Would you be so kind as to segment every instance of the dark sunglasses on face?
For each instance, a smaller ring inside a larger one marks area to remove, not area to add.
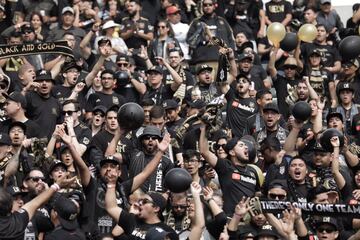
[[[294,70],[298,67],[294,66],[288,65],[283,67],[285,68],[283,69],[287,69]]]
[[[117,65],[120,67],[128,67],[128,63],[118,63]]]
[[[64,116],[65,115],[69,115],[67,116],[73,115],[71,114],[77,111],[73,111],[69,110],[70,111],[63,111]]]
[[[151,140],[149,139],[154,140],[159,140],[159,137],[158,136],[154,136],[146,135],[148,136],[144,136],[143,139],[146,140]]]
[[[28,180],[31,180],[35,182],[39,182],[41,179],[41,181],[45,181],[45,178],[43,177],[28,177]]]
[[[175,209],[182,209],[183,210],[187,208],[189,206],[185,205],[172,205],[172,208]]]
[[[214,147],[215,150],[219,150],[220,148],[224,149],[226,144],[215,144]]]
[[[336,231],[334,228],[320,227],[317,229],[317,231],[322,233],[323,232],[325,231],[327,233],[331,233]]]
[[[207,4],[203,4],[204,7],[210,7],[214,5],[211,3]]]
[[[276,199],[281,200],[285,200],[286,199],[286,195],[282,195],[271,193],[269,193],[269,198],[275,200]]]
[[[167,27],[165,26],[158,26],[158,28],[165,29]]]

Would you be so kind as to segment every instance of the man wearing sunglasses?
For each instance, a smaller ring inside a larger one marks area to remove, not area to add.
[[[141,148],[123,155],[123,161],[129,164],[129,176],[133,177],[142,172],[149,163],[153,158],[160,150],[156,143],[162,139],[162,137],[160,129],[154,126],[146,126],[143,132],[139,137]],[[162,159],[155,172],[152,173],[145,182],[141,185],[141,189],[145,192],[151,191],[162,192],[166,191],[164,184],[164,180],[166,173],[174,167],[174,165],[168,157],[162,155]]]
[[[279,48],[274,48],[272,53],[270,54],[270,58],[268,66],[268,70],[273,82],[273,85],[276,91],[276,96],[278,100],[278,106],[281,114],[287,119],[290,113],[288,104],[281,100],[285,100],[289,95],[289,92],[294,92],[298,83],[301,79],[297,74],[298,64],[297,60],[293,57],[288,57],[285,61],[283,65],[283,71],[278,71],[275,66],[276,56]]]
[[[339,80],[344,82],[351,83],[354,89],[354,101],[356,104],[360,104],[360,75],[358,71],[360,66],[359,60],[355,58],[356,59],[351,59],[343,60],[342,65],[343,72],[343,76],[339,76]]]

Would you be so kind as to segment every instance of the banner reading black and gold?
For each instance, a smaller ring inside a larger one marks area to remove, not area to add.
[[[5,58],[13,57],[17,56],[30,55],[46,53],[49,54],[60,54],[68,56],[73,58],[73,51],[68,45],[66,41],[59,41],[55,42],[50,42],[30,44],[8,45],[0,45],[0,59]]]

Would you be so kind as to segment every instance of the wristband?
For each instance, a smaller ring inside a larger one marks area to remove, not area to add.
[[[215,199],[211,198],[206,201],[209,205],[209,203],[210,201]]]
[[[60,186],[56,183],[52,184],[50,188],[52,188],[55,192],[56,190],[56,192],[60,190]]]
[[[110,189],[111,188],[115,188],[115,185],[113,184],[107,184],[107,188]]]
[[[233,214],[233,218],[234,217],[238,219],[242,219],[243,217],[243,216],[238,214],[234,212]]]

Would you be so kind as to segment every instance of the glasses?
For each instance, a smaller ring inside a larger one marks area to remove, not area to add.
[[[104,116],[106,115],[100,112],[96,112],[95,111],[94,116],[106,117]]]
[[[28,177],[28,180],[31,180],[35,182],[39,182],[41,179],[41,181],[45,181],[45,178],[43,177]]]
[[[30,34],[34,32],[31,31],[27,31],[23,32],[23,34]]]
[[[347,64],[342,64],[342,67],[345,68],[350,68],[354,65],[350,63],[345,63]]]
[[[146,140],[159,140],[159,137],[157,136],[152,136],[146,135],[148,136],[144,136],[143,139]]]
[[[197,159],[184,159],[184,163],[188,164],[191,163],[193,164],[199,162],[199,160]]]
[[[271,193],[269,193],[269,198],[275,200],[276,199],[281,200],[285,200],[286,199],[286,195],[277,194]]]
[[[207,4],[203,4],[203,7],[210,7],[214,5],[211,3]]]
[[[284,69],[288,70],[286,69],[294,70],[298,67],[295,66],[287,65],[288,66],[284,66]]]
[[[238,83],[248,83],[250,82],[246,79],[240,78],[242,79],[238,79],[237,82]]]
[[[113,80],[115,78],[111,77],[103,77],[100,79],[105,80]]]
[[[215,150],[219,150],[220,148],[225,149],[226,144],[215,144],[214,147]]]
[[[69,110],[70,111],[63,111],[63,114],[66,115],[70,116],[71,115],[75,112],[77,111],[73,111]]]
[[[172,205],[172,208],[175,209],[181,209],[182,210],[187,209],[188,206],[186,205]]]
[[[144,198],[144,199],[137,200],[139,201],[137,202],[141,205],[144,205],[149,203],[153,204],[154,202],[152,200]]]
[[[118,63],[117,65],[120,67],[128,67],[129,64],[127,63]]]
[[[323,232],[325,231],[327,233],[331,233],[337,231],[335,229],[331,228],[323,227],[319,227],[317,230],[317,231],[322,233]]]
[[[165,26],[158,26],[158,28],[165,29],[167,27]]]

